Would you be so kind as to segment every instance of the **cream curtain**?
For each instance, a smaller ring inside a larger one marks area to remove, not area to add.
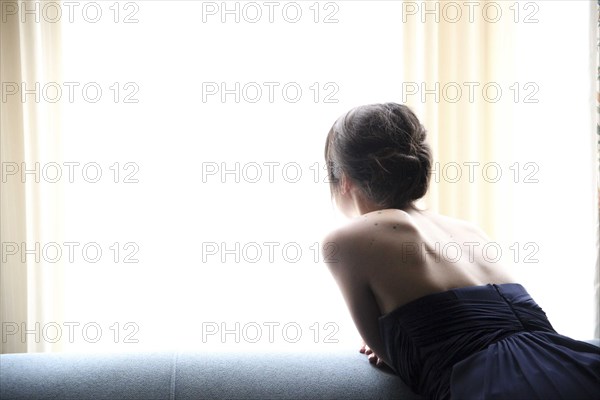
[[[58,186],[43,179],[42,168],[49,163],[60,162],[60,116],[58,104],[49,102],[42,89],[48,84],[60,83],[60,24],[35,19],[35,15],[23,11],[40,9],[42,3],[37,1],[15,2],[1,1],[3,22],[0,25],[0,65],[2,89],[1,118],[1,147],[2,183],[0,213],[1,217],[2,257],[0,271],[0,321],[2,328],[1,353],[53,351],[59,350],[59,340],[54,343],[56,330],[52,331],[54,324],[61,324],[61,264],[45,262],[42,250],[45,243],[60,242],[60,191]],[[25,169],[32,172],[23,174]]]
[[[590,31],[590,75],[592,80],[596,80],[596,110],[591,110],[596,119],[596,132],[592,139],[596,144],[596,149],[595,166],[598,189],[598,219],[596,243],[598,248],[600,249],[600,173],[599,169],[600,165],[600,74],[600,64],[599,60],[600,54],[600,3],[594,2],[590,2],[590,26],[597,28]],[[595,338],[600,338],[600,251],[597,255],[595,281],[594,280],[596,302],[595,323]]]
[[[481,11],[489,3],[498,6],[497,2],[479,2],[476,16],[471,23],[463,8],[461,18],[456,21],[450,8],[444,10],[444,2],[405,2],[406,21],[403,25],[404,65],[404,86],[414,90],[418,86],[419,96],[406,96],[408,105],[415,109],[427,128],[437,164],[433,175],[434,183],[425,199],[427,206],[443,214],[475,222],[494,238],[503,239],[511,236],[511,225],[504,215],[511,215],[512,205],[509,184],[502,188],[500,182],[494,182],[493,170],[497,164],[506,171],[512,146],[510,109],[504,101],[497,103],[482,101],[482,88],[487,84],[493,97],[491,86],[498,84],[502,86],[511,81],[514,67],[512,45],[514,24],[510,18],[502,18],[492,24],[481,18]],[[489,180],[481,178],[484,173],[489,174]],[[495,212],[501,204],[503,213]],[[503,6],[504,15],[508,14],[507,6]],[[439,17],[436,22],[434,13],[436,9]],[[493,11],[488,13],[493,19]],[[471,175],[474,183],[469,182]]]
[[[406,2],[403,8],[406,18],[403,24],[403,80],[413,92],[418,87],[418,95],[408,96],[403,92],[408,105],[414,109],[427,127],[437,166],[433,175],[435,181],[424,200],[423,205],[443,214],[474,222],[482,227],[494,241],[510,243],[515,233],[515,224],[511,217],[518,206],[514,204],[513,187],[510,182],[493,182],[493,174],[486,179],[482,179],[483,167],[498,165],[505,176],[514,160],[511,149],[521,144],[515,136],[513,106],[507,102],[482,101],[480,89],[487,83],[498,84],[505,89],[518,80],[515,55],[516,24],[513,20],[515,3],[509,2],[485,1],[477,3],[476,18],[470,21],[462,7],[462,17],[454,21],[454,8],[443,2]],[[598,30],[590,29],[590,88],[596,84],[598,69]],[[595,324],[594,337],[600,338],[600,256],[597,256],[595,270]],[[597,2],[590,2],[590,27],[597,27],[598,9]],[[481,19],[482,10],[487,9],[486,15],[493,20],[499,6],[504,17],[492,22]],[[598,177],[598,150],[593,151],[590,166],[594,165]],[[469,166],[473,168],[476,184],[471,184],[465,175],[470,173]],[[456,102],[453,87],[462,87],[462,96]],[[475,87],[475,100],[471,101],[467,94],[469,86]],[[600,126],[597,132],[592,130],[592,142],[597,143]],[[463,177],[456,180],[457,164]],[[595,123],[597,115],[593,113],[590,124]],[[543,29],[547,29],[541,16]],[[590,110],[594,101],[590,98]],[[565,276],[571,272],[565,269]],[[435,91],[440,97],[435,99]],[[600,199],[594,199],[600,205]]]

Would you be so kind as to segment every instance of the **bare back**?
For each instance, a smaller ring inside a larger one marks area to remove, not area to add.
[[[425,295],[460,287],[483,285],[489,283],[510,283],[514,281],[500,264],[485,254],[484,247],[490,240],[476,227],[466,222],[429,212],[405,211],[389,209],[369,213],[360,217],[347,227],[362,237],[363,248],[361,252],[365,257],[356,271],[369,285],[382,314],[386,314],[404,304]],[[489,252],[495,258],[495,250],[488,247]]]

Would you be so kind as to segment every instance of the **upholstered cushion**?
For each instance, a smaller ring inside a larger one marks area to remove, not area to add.
[[[375,368],[369,364],[365,356],[357,352],[344,351],[331,353],[196,352],[105,354],[44,353],[32,354],[9,354],[0,356],[0,399],[145,399],[330,399],[418,399],[399,378]]]

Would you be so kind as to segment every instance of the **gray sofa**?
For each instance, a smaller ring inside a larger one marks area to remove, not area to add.
[[[112,399],[174,400],[193,399],[394,399],[415,400],[420,399],[397,377],[370,365],[366,357],[356,351],[350,352],[344,351],[322,353],[204,352],[111,353],[101,354],[51,353],[8,354],[0,355],[0,399]]]

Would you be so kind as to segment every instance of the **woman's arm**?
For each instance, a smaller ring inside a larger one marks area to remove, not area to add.
[[[378,319],[381,313],[364,271],[368,257],[364,254],[364,239],[346,230],[339,230],[331,233],[322,241],[323,254],[327,255],[325,261],[339,287],[356,327],[367,346],[372,349],[376,356],[390,366],[391,364],[387,357],[387,353],[379,331]]]

